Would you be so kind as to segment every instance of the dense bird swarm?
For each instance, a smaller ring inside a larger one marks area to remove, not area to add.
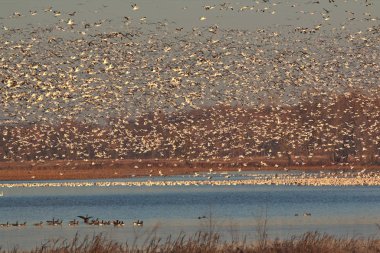
[[[92,23],[81,19],[80,13],[68,13],[50,8],[22,13],[16,12],[6,18],[10,20],[39,15],[57,17],[56,22],[30,26],[2,26],[0,51],[0,160],[9,161],[70,159],[74,160],[146,158],[176,158],[186,161],[211,161],[215,159],[241,159],[263,156],[273,159],[286,159],[290,165],[300,156],[305,164],[318,157],[333,163],[352,163],[375,164],[380,162],[380,99],[379,95],[380,43],[378,18],[370,13],[356,13],[346,10],[343,23],[331,25],[332,13],[341,7],[333,1],[326,4],[332,9],[321,8],[318,1],[312,3],[319,14],[316,23],[308,26],[272,26],[254,30],[230,29],[213,24],[205,24],[201,27],[183,28],[169,22],[149,22],[149,16],[133,20],[128,16],[114,20],[101,20]],[[286,4],[265,1],[253,6],[242,6],[223,4],[200,6],[204,13],[231,11],[238,15],[245,11],[256,15],[275,15]],[[364,8],[371,10],[371,1],[360,1]],[[142,8],[133,3],[130,12],[139,12]],[[313,15],[311,11],[298,10],[298,13]],[[209,20],[203,15],[199,22]]]

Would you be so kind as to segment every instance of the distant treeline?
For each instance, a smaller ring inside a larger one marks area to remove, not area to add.
[[[252,108],[241,106],[219,106],[167,114],[157,111],[135,118],[114,118],[103,124],[91,124],[75,121],[66,121],[55,124],[32,123],[20,125],[0,125],[0,161],[55,160],[130,159],[177,158],[187,161],[207,162],[217,159],[232,160],[258,157],[285,160],[289,165],[302,159],[302,163],[314,162],[327,163],[380,164],[380,98],[368,96],[358,93],[347,93],[339,96],[331,96],[321,95],[292,106],[265,105]]]

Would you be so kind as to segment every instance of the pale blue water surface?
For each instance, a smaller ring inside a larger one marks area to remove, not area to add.
[[[325,232],[340,236],[377,236],[379,232],[376,225],[379,221],[380,205],[380,187],[359,186],[347,187],[269,186],[183,186],[127,187],[123,186],[113,187],[88,187],[2,188],[4,197],[0,197],[0,223],[11,223],[28,221],[25,228],[12,227],[0,229],[0,244],[4,248],[10,248],[16,245],[22,248],[34,247],[49,239],[65,238],[70,240],[78,231],[81,236],[103,233],[108,237],[123,242],[132,242],[136,235],[146,236],[148,232],[156,228],[156,235],[164,238],[171,234],[176,236],[182,231],[190,235],[200,230],[208,231],[211,217],[214,230],[221,233],[226,241],[243,235],[252,240],[256,238],[258,223],[267,217],[268,223],[268,235],[272,238],[286,238],[309,231]],[[109,226],[100,227],[81,224],[76,227],[68,227],[68,221],[85,214],[104,220],[124,220],[127,226],[120,228]],[[41,228],[31,225],[40,221],[50,220],[54,218],[64,219],[63,225],[55,227],[45,225]],[[133,227],[132,222],[137,219],[144,220],[144,227],[140,228]],[[183,180],[187,177],[167,177],[166,180]],[[302,216],[306,212],[311,212],[311,216]],[[134,180],[146,180],[149,178],[131,179]],[[199,216],[206,216],[206,219],[198,219]]]

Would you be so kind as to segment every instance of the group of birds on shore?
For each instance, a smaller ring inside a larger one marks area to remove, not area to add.
[[[125,226],[125,224],[123,220],[119,220],[117,219],[112,221],[110,220],[104,221],[106,220],[100,220],[99,218],[95,219],[94,220],[92,216],[85,215],[87,216],[79,216],[77,217],[83,220],[83,224],[97,226],[105,226],[112,225],[115,227],[121,227]],[[46,223],[42,221],[33,224],[33,226],[37,227],[41,227],[45,224],[50,226],[62,226],[63,224],[63,220],[57,219],[53,218],[52,220],[47,220]],[[6,228],[7,227],[26,227],[27,222],[19,223],[21,222],[16,221],[15,223],[11,223],[7,222],[7,223],[0,224],[0,227]],[[79,220],[75,219],[74,220],[70,220],[68,223],[69,226],[78,226],[79,224]],[[137,220],[132,222],[133,226],[142,227],[143,225],[143,221],[141,220]]]
[[[316,1],[307,5],[296,3],[286,7],[296,9],[301,18],[298,25],[263,27],[255,30],[239,29],[207,23],[211,18],[204,18],[202,27],[181,28],[167,20],[150,23],[148,18],[134,22],[127,16],[114,20],[107,19],[89,23],[81,17],[81,11],[65,11],[50,7],[43,10],[30,10],[30,16],[47,15],[59,18],[51,23],[16,27],[26,14],[17,11],[3,20],[14,25],[4,26],[0,33],[1,43],[0,48],[0,160],[14,160],[95,159],[121,158],[149,154],[153,157],[176,157],[180,152],[181,158],[196,157],[201,159],[245,157],[255,154],[277,154],[278,145],[288,145],[282,157],[301,147],[310,156],[321,150],[339,151],[348,147],[353,155],[371,149],[369,156],[379,156],[379,79],[380,45],[378,17],[372,11],[377,3],[363,0],[356,3],[362,11],[358,14],[346,0],[339,3]],[[238,15],[246,15],[252,6],[232,6],[226,4],[198,6],[206,13],[228,10]],[[286,3],[267,1],[255,1],[253,9],[279,13]],[[338,96],[354,97],[354,107],[335,112],[330,110],[339,103]],[[135,13],[141,12],[143,8],[133,3],[128,11]],[[300,102],[314,101],[317,109],[313,111]],[[334,14],[345,17],[343,23],[333,24]],[[316,18],[311,20],[309,25],[304,24],[302,16],[307,14]],[[351,140],[360,133],[371,135],[366,139]],[[355,91],[363,93],[368,99],[352,95]],[[345,123],[334,123],[343,116]],[[190,110],[195,114],[188,116]]]

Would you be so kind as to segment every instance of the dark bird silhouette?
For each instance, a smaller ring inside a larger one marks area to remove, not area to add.
[[[83,219],[84,223],[88,224],[90,219],[92,218],[92,216],[88,216],[88,214],[85,216],[76,216],[78,217],[82,219]]]
[[[136,220],[138,221],[134,221],[133,224],[135,226],[143,226],[143,221],[141,220]]]
[[[79,224],[79,220],[78,222],[75,218],[74,220],[69,221],[69,226],[75,226]]]
[[[42,227],[43,223],[43,221],[41,221],[38,223],[33,224],[33,225],[38,227]]]
[[[119,220],[115,220],[114,222],[113,220],[113,225],[116,227],[124,226],[125,225],[124,221]]]

